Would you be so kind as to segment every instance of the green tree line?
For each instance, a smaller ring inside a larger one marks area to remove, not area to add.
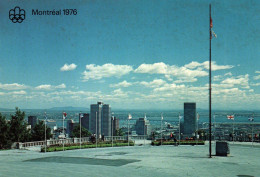
[[[7,121],[5,116],[2,116],[1,112],[0,114],[0,149],[7,149],[11,148],[12,143],[17,142],[40,141],[43,141],[45,138],[45,126],[44,121],[40,121],[35,125],[33,129],[27,129],[27,121],[25,121],[25,112],[22,111],[18,108],[16,108],[15,114],[11,116],[11,120]],[[48,126],[46,129],[46,138],[50,140],[51,134],[51,130]]]

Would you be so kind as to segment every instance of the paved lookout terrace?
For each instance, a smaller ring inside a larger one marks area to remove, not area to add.
[[[181,176],[204,177],[243,177],[260,176],[260,148],[259,144],[253,147],[249,144],[236,144],[230,143],[230,157],[218,157],[208,158],[208,143],[204,146],[152,146],[148,145],[144,146],[106,148],[91,149],[73,150],[62,152],[40,153],[36,151],[28,150],[14,150],[0,151],[0,177],[39,177],[54,176],[61,177],[70,176],[79,177],[83,176],[98,177],[141,177],[145,176],[154,177]],[[215,153],[214,144],[212,152]]]

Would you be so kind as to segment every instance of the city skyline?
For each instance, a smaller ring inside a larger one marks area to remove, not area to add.
[[[126,108],[131,109],[158,109],[181,110],[184,102],[196,102],[196,107],[202,109],[208,109],[208,89],[209,13],[208,4],[212,4],[213,31],[217,34],[217,38],[212,38],[212,109],[253,110],[260,110],[260,62],[259,33],[260,25],[258,21],[259,17],[260,3],[256,1],[232,1],[224,2],[203,0],[199,1],[166,1],[162,2],[145,0],[139,1],[111,1],[107,2],[102,0],[98,2],[83,2],[77,1],[73,3],[69,1],[41,3],[37,2],[21,2],[17,3],[1,0],[0,4],[3,9],[0,13],[2,27],[0,31],[1,42],[0,87],[0,108],[13,108],[17,106],[22,109],[29,108],[45,108],[71,106],[88,108],[91,104],[101,101],[109,104],[114,109]],[[34,16],[30,13],[32,9],[52,10],[62,8],[68,8],[61,5],[65,2],[71,8],[77,9],[78,14],[74,16]],[[27,12],[26,19],[20,24],[14,24],[7,17],[10,9],[18,5]]]

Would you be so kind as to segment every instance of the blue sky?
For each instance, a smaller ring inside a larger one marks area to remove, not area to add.
[[[212,4],[213,31],[217,34],[217,38],[212,38],[212,52],[213,68],[212,75],[213,83],[212,87],[213,109],[260,109],[260,45],[260,25],[259,19],[260,3],[256,1],[176,1],[135,0],[65,1],[5,1],[0,2],[0,12],[1,20],[0,36],[1,40],[0,47],[0,107],[11,108],[18,106],[22,108],[47,108],[59,106],[80,106],[87,107],[91,104],[100,101],[110,104],[112,108],[127,109],[183,109],[183,102],[196,102],[199,108],[208,109],[208,87],[209,29],[209,3]],[[74,16],[35,16],[31,14],[32,9],[46,10],[61,9],[66,8],[77,9],[78,14]],[[13,24],[8,17],[9,9],[19,6],[26,10],[26,19],[20,24]]]

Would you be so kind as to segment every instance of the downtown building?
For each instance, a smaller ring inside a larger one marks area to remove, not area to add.
[[[184,127],[183,127],[184,129],[183,134],[184,132],[184,136],[189,136],[187,137],[194,136],[195,136],[197,122],[196,113],[196,103],[190,103],[186,102],[188,103],[184,103]]]
[[[90,109],[90,130],[92,134],[96,134],[97,132],[97,136],[100,137],[103,135],[106,136],[111,136],[111,109],[109,105],[110,104],[104,104],[101,102],[97,102],[97,104],[91,104]]]
[[[80,122],[80,117],[81,119],[81,126],[88,130],[89,132],[90,130],[90,114],[88,113],[80,113],[79,116],[79,124]]]
[[[113,136],[116,136],[116,131],[119,130],[119,119],[115,117],[114,118],[113,120],[113,116],[111,119],[111,131],[113,134]]]
[[[149,120],[148,120],[145,118],[139,118],[136,122],[135,126],[136,134],[141,135],[146,135],[150,136],[151,134],[151,126]]]
[[[31,129],[33,129],[37,123],[38,121],[37,116],[28,116],[28,125],[31,125]]]

